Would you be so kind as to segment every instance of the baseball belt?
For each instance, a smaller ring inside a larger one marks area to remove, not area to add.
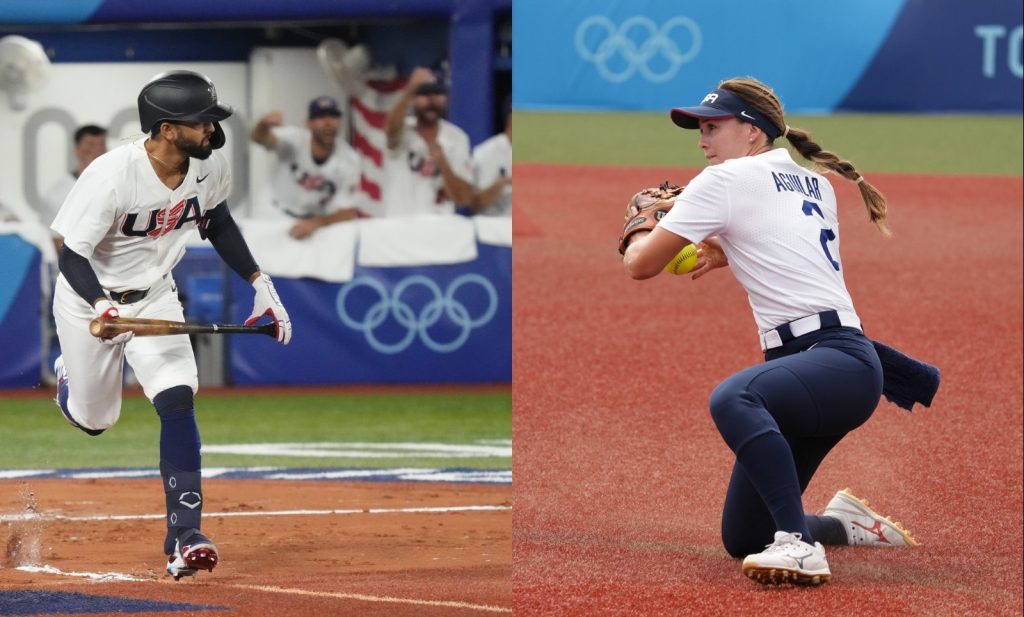
[[[148,293],[149,289],[142,290],[110,291],[111,300],[120,304],[131,304],[139,301],[145,298]]]
[[[765,351],[779,347],[799,337],[825,328],[846,327],[862,329],[860,321],[856,314],[848,311],[829,310],[815,314],[786,323],[766,332],[760,334],[761,350]]]

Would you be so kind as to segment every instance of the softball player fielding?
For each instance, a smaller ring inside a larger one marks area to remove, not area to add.
[[[195,358],[188,336],[134,337],[130,331],[102,341],[89,334],[89,322],[96,317],[140,317],[184,321],[171,271],[183,255],[190,231],[198,229],[228,265],[255,288],[254,310],[246,323],[254,323],[266,314],[276,323],[276,340],[287,345],[291,336],[291,323],[269,276],[260,272],[225,202],[230,191],[231,171],[223,155],[215,151],[226,143],[220,122],[232,114],[230,106],[219,103],[214,85],[206,76],[190,71],[171,71],[155,76],[141,91],[137,100],[141,126],[147,136],[115,149],[96,159],[82,174],[64,202],[51,228],[64,237],[53,309],[62,354],[54,364],[58,380],[57,403],[68,423],[95,437],[115,423],[120,415],[123,363],[127,359],[160,418],[160,469],[165,495],[168,531],[165,538],[166,570],[176,580],[216,566],[219,561],[218,549],[200,530],[202,506],[200,438],[192,399],[199,386]]]
[[[869,217],[883,233],[888,233],[886,199],[848,162],[821,148],[806,131],[786,125],[781,103],[770,88],[751,78],[726,79],[696,106],[673,109],[670,118],[681,128],[699,130],[699,145],[709,165],[685,187],[673,206],[646,235],[635,234],[624,255],[625,270],[635,280],[654,277],[689,243],[702,247],[692,278],[699,278],[714,269],[728,266],[746,291],[759,331],[765,362],[740,371],[718,384],[710,398],[711,417],[736,458],[722,513],[722,539],[728,553],[743,558],[743,573],[764,585],[791,582],[814,585],[832,580],[823,545],[914,546],[917,541],[901,526],[879,515],[845,489],[836,494],[819,516],[805,513],[800,497],[826,455],[848,433],[869,420],[884,390],[883,365],[872,341],[866,337],[846,284],[840,256],[836,194],[826,176],[796,165],[786,148],[774,148],[774,140],[784,138],[806,159],[858,185]]]

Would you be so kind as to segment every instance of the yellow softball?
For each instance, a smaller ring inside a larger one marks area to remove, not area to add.
[[[677,275],[682,275],[690,272],[694,267],[698,259],[697,248],[694,244],[689,244],[680,251],[665,267],[665,271]]]

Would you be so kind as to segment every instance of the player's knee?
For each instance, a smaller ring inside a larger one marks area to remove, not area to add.
[[[183,413],[194,413],[193,394],[192,388],[188,386],[182,385],[169,388],[159,393],[154,397],[153,402],[157,412],[160,416]]]
[[[744,534],[738,533],[734,530],[722,529],[722,536],[723,545],[727,553],[734,558],[742,558],[762,550],[763,546],[759,547],[751,544]]]

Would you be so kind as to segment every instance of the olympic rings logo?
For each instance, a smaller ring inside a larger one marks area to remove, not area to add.
[[[344,286],[338,293],[336,304],[338,316],[347,327],[362,333],[372,348],[383,354],[397,354],[407,349],[418,335],[423,344],[437,353],[449,353],[463,346],[474,329],[484,326],[494,317],[498,307],[498,294],[492,283],[482,275],[471,273],[457,276],[444,291],[431,279],[422,275],[411,275],[399,282],[389,293],[384,284],[371,277],[358,277]],[[473,317],[465,304],[454,297],[457,292],[466,285],[476,285],[487,295],[487,305],[481,315]],[[349,308],[349,296],[354,290],[367,287],[378,297],[360,318],[354,317]],[[458,328],[455,338],[447,342],[436,341],[430,330],[444,317]],[[395,342],[381,341],[378,330],[391,316],[406,332]],[[424,287],[430,299],[417,311],[402,297],[413,287]]]
[[[599,15],[592,15],[581,22],[575,31],[575,45],[577,52],[583,60],[594,63],[600,75],[609,82],[620,83],[630,78],[638,71],[647,80],[654,83],[662,83],[672,79],[683,65],[693,60],[701,49],[702,35],[698,25],[688,17],[678,16],[670,19],[659,28],[649,17],[639,15],[628,18],[618,28],[609,18]],[[689,48],[684,54],[671,36],[678,27],[688,30],[691,41]],[[616,56],[620,56],[625,62],[625,68],[614,70],[611,65],[619,63],[609,62]],[[592,31],[597,31],[601,41],[593,48],[588,46]],[[644,42],[639,44],[628,35],[635,30],[639,30]],[[651,61],[656,58],[664,59],[652,66]],[[658,69],[664,63],[664,68]]]

